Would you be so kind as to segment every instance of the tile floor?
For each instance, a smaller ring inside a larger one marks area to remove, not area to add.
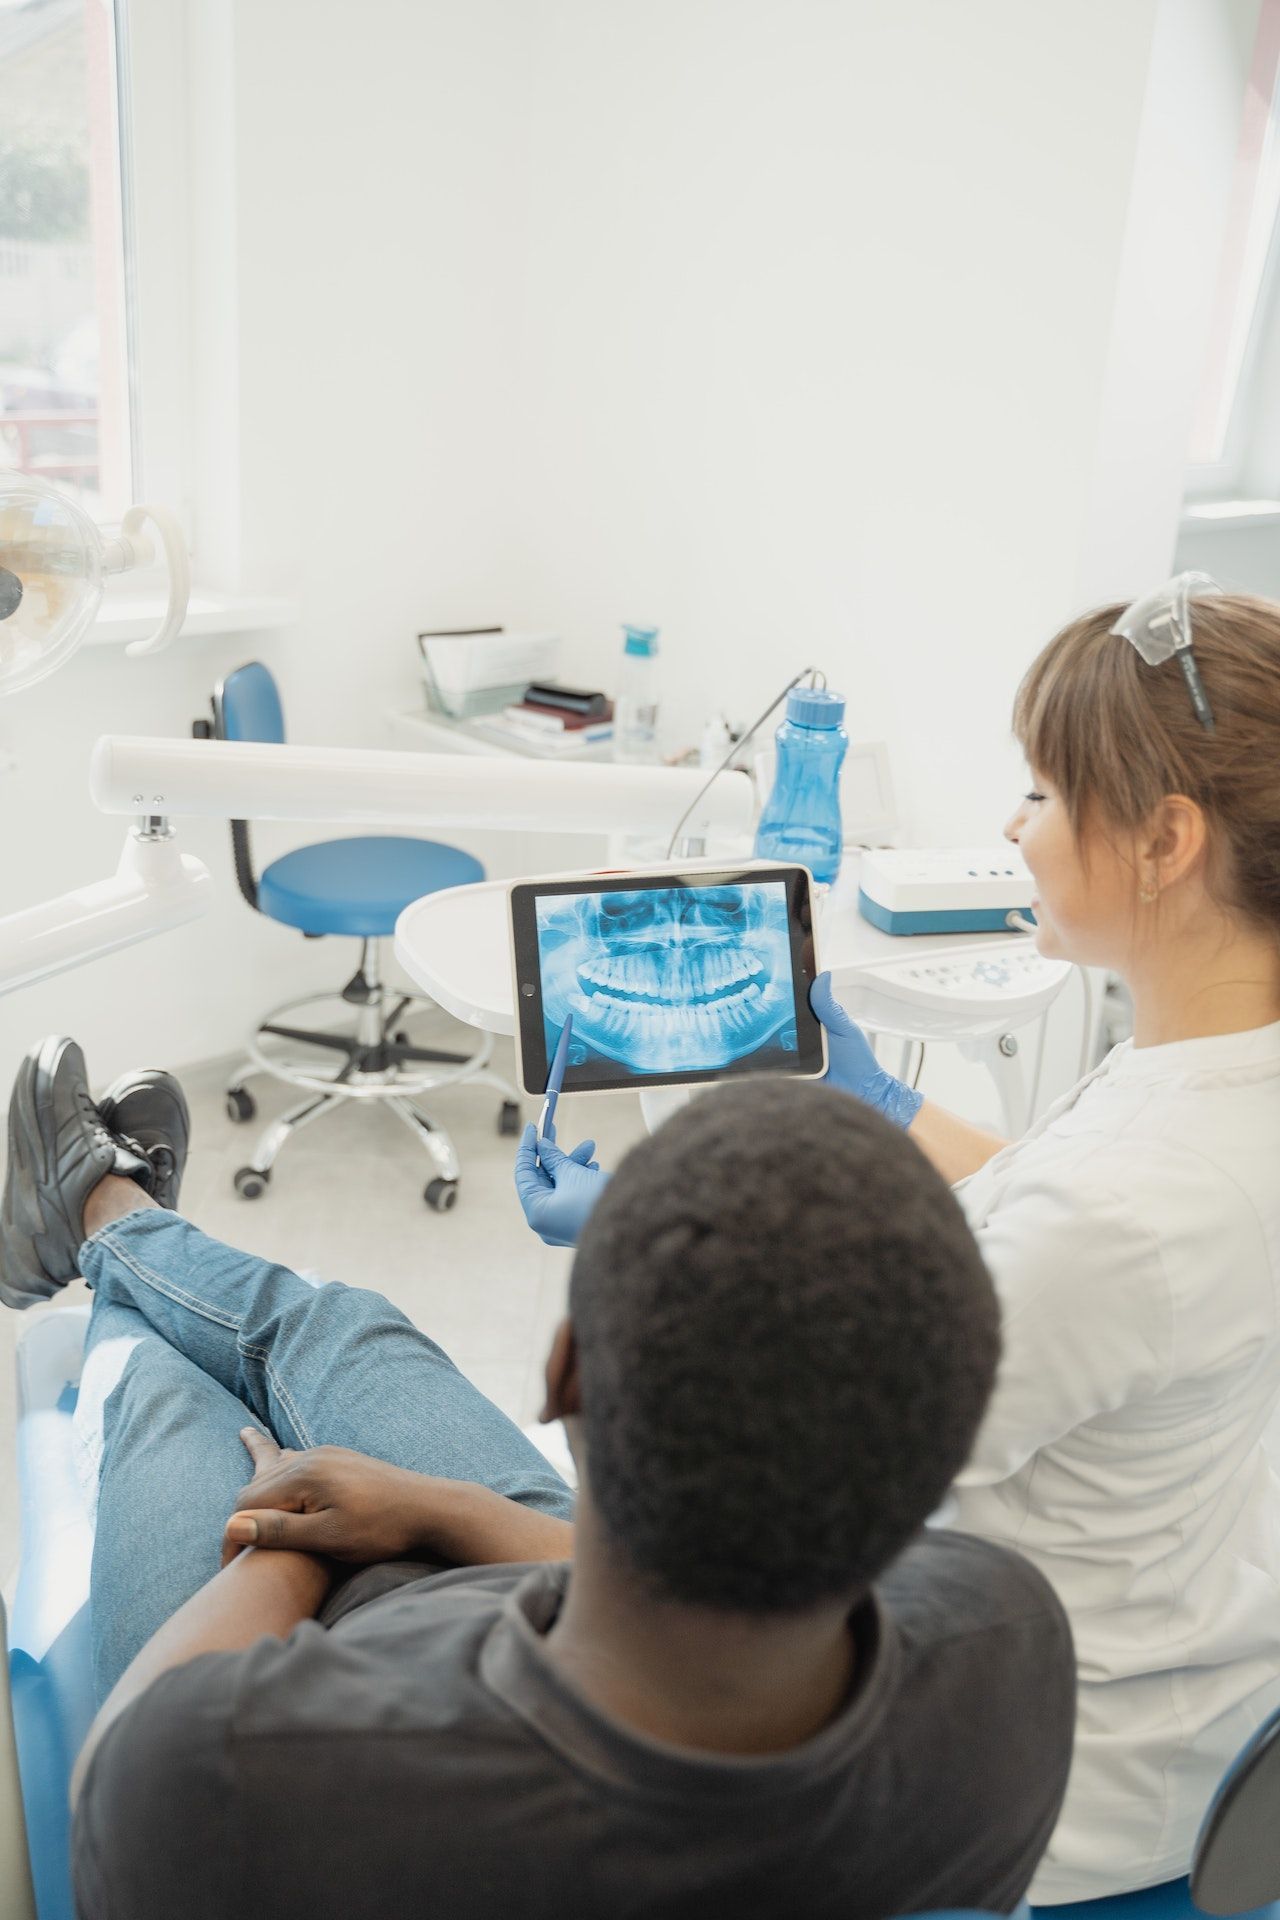
[[[335,1280],[378,1288],[439,1342],[478,1386],[522,1425],[537,1416],[543,1356],[564,1304],[570,1255],[543,1247],[525,1224],[511,1184],[514,1141],[497,1135],[498,1095],[487,1088],[456,1086],[423,1103],[452,1132],[463,1168],[457,1205],[448,1214],[436,1214],[421,1198],[430,1169],[427,1157],[393,1115],[354,1104],[299,1133],[283,1152],[266,1195],[249,1203],[233,1192],[232,1173],[248,1159],[258,1129],[297,1097],[291,1089],[262,1077],[253,1083],[259,1113],[249,1125],[234,1125],[225,1113],[223,1087],[231,1061],[217,1061],[181,1074],[194,1117],[192,1143],[182,1198],[184,1212],[210,1234],[243,1248]],[[18,1556],[18,1507],[14,1460],[13,1344],[27,1317],[0,1307],[0,1589],[11,1594]],[[562,1099],[558,1132],[566,1146],[593,1132],[605,1164],[613,1164],[644,1128],[634,1095]],[[425,1044],[459,1045],[455,1023],[438,1013],[417,1028]],[[513,1078],[509,1043],[494,1065]],[[59,1297],[64,1303],[88,1297],[78,1282]]]

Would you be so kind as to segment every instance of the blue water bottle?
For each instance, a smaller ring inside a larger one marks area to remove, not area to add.
[[[777,756],[774,786],[763,810],[755,838],[755,854],[780,862],[806,864],[818,882],[835,882],[843,851],[838,779],[849,741],[844,725],[845,697],[822,688],[796,688],[789,694],[786,719],[776,730]]]

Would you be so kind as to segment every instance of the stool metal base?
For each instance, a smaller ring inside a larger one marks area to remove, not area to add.
[[[349,1101],[382,1100],[426,1151],[432,1174],[423,1197],[440,1212],[453,1205],[461,1172],[457,1152],[448,1132],[419,1108],[420,1096],[462,1081],[489,1086],[502,1096],[501,1131],[515,1131],[520,1097],[515,1087],[491,1068],[493,1036],[482,1034],[475,1048],[466,1054],[417,1046],[409,1040],[402,1023],[436,1004],[423,994],[390,994],[381,981],[379,942],[366,941],[361,966],[343,994],[312,994],[273,1008],[247,1041],[247,1060],[227,1082],[228,1107],[233,1117],[251,1118],[251,1107],[243,1111],[241,1098],[248,1080],[261,1072],[299,1089],[307,1096],[271,1122],[259,1136],[250,1160],[235,1174],[235,1186],[244,1198],[257,1198],[264,1191],[279,1153],[294,1134]],[[297,1024],[301,1010],[342,997],[356,1013],[352,1032]],[[330,1055],[333,1066],[299,1057],[299,1047]]]

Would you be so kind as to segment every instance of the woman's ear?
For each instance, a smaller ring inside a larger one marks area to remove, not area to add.
[[[542,1424],[573,1417],[581,1413],[581,1402],[576,1341],[571,1321],[564,1317],[557,1327],[547,1358],[545,1370],[545,1404],[539,1417]]]
[[[1156,810],[1140,845],[1139,874],[1147,874],[1160,890],[1184,879],[1202,860],[1207,840],[1207,827],[1203,810],[1198,803],[1183,794],[1167,796]]]

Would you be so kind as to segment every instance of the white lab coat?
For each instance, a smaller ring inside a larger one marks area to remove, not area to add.
[[[1125,1042],[1024,1137],[956,1188],[1002,1298],[1004,1352],[994,1398],[957,1491],[956,1526],[1017,1548],[1049,1577],[1072,1620],[1081,1683],[1075,1753],[1064,1812],[1031,1893],[1039,1902],[1067,1901],[1149,1885],[1185,1872],[1201,1817],[1222,1773],[1248,1735],[1280,1701],[1280,1487],[1261,1444],[1280,1394],[1280,1023],[1261,1029],[1137,1050]]]

